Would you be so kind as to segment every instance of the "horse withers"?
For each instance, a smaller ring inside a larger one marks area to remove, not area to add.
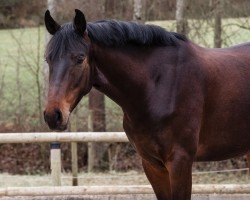
[[[157,26],[110,20],[99,21],[87,24],[84,15],[81,11],[77,10],[73,22],[61,25],[55,22],[47,10],[45,14],[45,24],[48,31],[53,36],[47,46],[45,54],[49,67],[49,87],[47,105],[44,113],[45,121],[52,130],[61,131],[66,129],[70,114],[84,95],[85,95],[94,87],[108,96],[123,108],[124,115],[124,129],[130,141],[142,158],[142,165],[158,199],[163,200],[186,200],[191,198],[192,174],[192,165],[194,161],[217,161],[250,153],[250,43],[242,44],[228,48],[220,49],[213,49],[203,48],[193,43],[184,36],[177,33],[167,31]]]

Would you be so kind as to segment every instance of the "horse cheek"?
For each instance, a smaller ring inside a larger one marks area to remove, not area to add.
[[[87,60],[86,58],[83,64],[83,72],[82,76],[83,78],[82,82],[84,89],[85,90],[89,90],[89,87],[90,89],[92,83],[91,82],[91,68],[88,62],[88,58]]]

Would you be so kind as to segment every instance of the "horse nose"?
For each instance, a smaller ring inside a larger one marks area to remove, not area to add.
[[[57,123],[62,121],[62,114],[60,110],[56,109],[55,112],[55,119]]]
[[[51,111],[46,111],[45,109],[44,114],[44,119],[45,121],[48,125],[50,129],[54,130],[58,129],[61,125],[63,120],[62,115],[62,111],[61,113],[60,109],[55,109]]]

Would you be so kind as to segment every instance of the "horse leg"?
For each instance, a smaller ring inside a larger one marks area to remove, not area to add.
[[[189,200],[191,199],[192,181],[192,165],[193,161],[192,156],[190,156],[185,151],[173,153],[171,160],[167,161],[166,166],[168,170],[170,179],[171,189],[171,195],[173,200]]]
[[[148,179],[152,186],[158,200],[171,200],[171,192],[169,179],[169,175],[167,170],[165,166],[160,164],[158,165],[150,163],[147,161],[143,159],[142,162],[143,167],[146,175]]]

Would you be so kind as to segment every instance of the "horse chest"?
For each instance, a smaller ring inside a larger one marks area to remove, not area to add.
[[[160,153],[159,145],[158,145],[157,141],[145,133],[143,135],[139,134],[136,134],[136,132],[129,132],[125,131],[128,137],[130,142],[136,150],[137,152],[142,158],[147,160],[151,162],[155,162],[157,160],[162,160]]]
[[[166,156],[165,152],[167,152],[171,145],[170,144],[171,139],[167,138],[169,134],[162,134],[162,131],[157,131],[145,126],[134,126],[128,121],[124,120],[123,125],[124,125],[124,129],[128,138],[130,142],[136,150],[137,152],[142,158],[151,162],[164,162],[165,154]]]

